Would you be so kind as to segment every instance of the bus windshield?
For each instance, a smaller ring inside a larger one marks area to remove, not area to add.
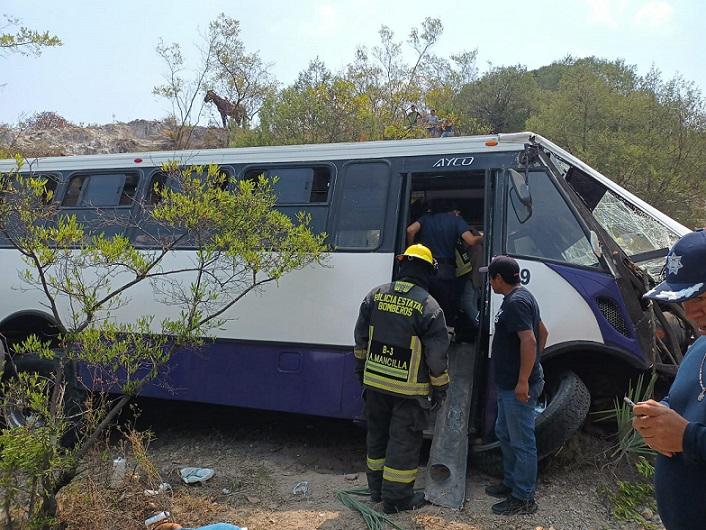
[[[591,211],[595,219],[633,261],[637,263],[655,277],[660,275],[666,251],[679,239],[679,235],[657,219],[589,176],[579,171],[570,171],[565,178]],[[656,255],[655,251],[663,251]]]
[[[595,218],[622,248],[628,256],[635,256],[655,250],[669,248],[678,240],[679,236],[654,218],[631,205],[610,190],[606,190],[603,196],[596,206],[593,212]]]

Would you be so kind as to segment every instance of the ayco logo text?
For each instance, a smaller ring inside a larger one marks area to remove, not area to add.
[[[434,167],[469,166],[474,162],[474,157],[466,157],[462,158],[443,158],[438,160],[433,166]]]

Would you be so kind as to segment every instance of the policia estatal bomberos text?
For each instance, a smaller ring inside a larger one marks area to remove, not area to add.
[[[356,370],[365,389],[365,415],[367,422],[367,476],[373,502],[383,501],[383,510],[388,513],[417,508],[425,503],[423,492],[414,493],[413,488],[416,476],[424,430],[428,422],[428,411],[439,406],[444,397],[449,381],[447,369],[447,352],[449,341],[444,314],[437,302],[427,291],[430,279],[435,270],[435,262],[430,250],[425,245],[412,245],[399,257],[400,267],[397,281],[374,288],[363,300],[355,329],[355,342]]]

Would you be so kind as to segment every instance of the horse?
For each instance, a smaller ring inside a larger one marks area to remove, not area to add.
[[[213,102],[221,116],[224,128],[227,128],[227,118],[229,117],[233,119],[238,126],[242,126],[247,118],[247,114],[243,106],[238,103],[233,103],[219,96],[212,90],[208,90],[204,99],[205,103]]]

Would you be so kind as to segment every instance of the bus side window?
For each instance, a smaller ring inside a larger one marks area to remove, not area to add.
[[[132,236],[135,244],[142,247],[158,247],[169,244],[184,233],[183,229],[163,223],[154,219],[151,210],[163,200],[163,190],[167,188],[177,192],[180,188],[179,183],[176,179],[163,172],[155,172],[149,180],[149,184],[145,192],[145,199],[138,217],[137,227]],[[185,240],[180,242],[180,247],[188,247],[192,244]]]
[[[390,176],[390,170],[388,165],[383,163],[350,163],[345,168],[345,174],[342,187],[342,197],[336,211],[337,222],[334,243],[335,247],[340,249],[371,250],[377,249],[382,242],[382,237],[387,209],[387,200]]]
[[[76,176],[71,179],[68,187],[62,202],[62,206],[67,207],[77,206],[79,202],[84,185],[88,181],[88,176]]]
[[[59,215],[74,215],[88,235],[102,234],[108,237],[126,233],[133,226],[132,207],[139,181],[140,176],[138,172],[115,172],[105,173],[76,174],[71,177],[62,197]]]
[[[138,183],[139,180],[137,175],[126,175],[124,185],[120,196],[119,205],[124,206],[131,205],[135,197]]]
[[[244,179],[255,180],[262,174],[269,179],[276,177],[277,181],[273,186],[276,197],[276,208],[294,221],[299,212],[305,212],[311,216],[310,228],[315,233],[321,233],[326,231],[330,190],[331,189],[332,171],[330,166],[303,166],[295,167],[254,168],[245,171]]]
[[[152,177],[147,193],[147,197],[146,204],[148,207],[157,205],[162,199],[162,190],[167,180],[167,175],[163,173],[157,173]]]
[[[114,174],[80,175],[72,177],[62,201],[62,207],[97,207],[130,206],[134,198],[139,178],[137,174],[112,173]]]
[[[283,167],[250,169],[245,174],[245,179],[255,180],[263,174],[269,179],[276,177],[277,181],[274,185],[274,189],[277,199],[277,205],[321,203],[327,203],[328,199],[331,180],[331,169],[325,165],[317,167]]]

